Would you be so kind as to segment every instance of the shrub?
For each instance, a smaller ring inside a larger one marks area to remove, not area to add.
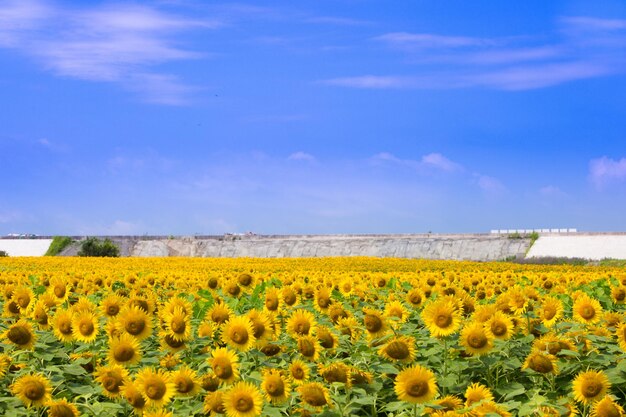
[[[55,256],[62,252],[63,250],[73,242],[71,238],[66,236],[55,236],[50,246],[44,256]]]
[[[9,256],[7,252],[6,251],[0,250],[0,257],[7,257]]]
[[[81,244],[81,248],[79,252],[78,251],[78,256],[89,257],[119,257],[120,253],[119,249],[110,239],[106,239],[102,241],[94,237],[89,237]]]

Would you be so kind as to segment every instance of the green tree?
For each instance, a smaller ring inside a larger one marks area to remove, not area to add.
[[[119,257],[120,253],[119,249],[110,239],[106,239],[102,241],[94,237],[89,237],[81,244],[81,248],[79,252],[78,251],[78,256],[89,257]]]

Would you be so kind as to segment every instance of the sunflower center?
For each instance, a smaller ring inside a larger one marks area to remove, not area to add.
[[[303,369],[300,367],[294,367],[296,368],[292,369],[292,376],[296,379],[300,380],[304,378],[305,377],[305,373]]]
[[[230,362],[227,358],[215,358],[213,361],[213,371],[215,372],[216,376],[222,379],[229,379],[233,375],[233,371],[232,366]]]
[[[330,300],[328,297],[324,296],[320,296],[318,299],[318,303],[319,307],[323,308],[327,308],[330,304]]]
[[[241,289],[240,288],[237,284],[233,284],[233,285],[228,286],[227,291],[231,296],[236,296],[240,293]]]
[[[260,321],[255,320],[252,324],[253,324],[253,333],[254,337],[258,339],[258,338],[262,337],[265,333],[266,328],[265,328],[264,324]]]
[[[32,339],[32,335],[27,327],[14,327],[9,330],[7,335],[10,341],[17,345],[25,345],[29,343]]]
[[[94,333],[95,329],[94,324],[90,321],[88,322],[84,322],[80,323],[79,328],[80,333],[85,336],[88,336]]]
[[[583,386],[581,391],[584,397],[588,398],[592,398],[597,396],[597,395],[601,393],[603,386],[600,382],[594,381],[587,381]]]
[[[308,333],[310,329],[310,324],[306,321],[300,321],[295,325],[295,329],[296,333],[304,335],[308,334]]]
[[[416,305],[421,303],[422,299],[421,295],[417,293],[412,293],[409,297],[409,302],[412,304]]]
[[[58,285],[54,287],[53,291],[55,296],[59,298],[61,298],[65,296],[66,290],[65,286],[62,286]]]
[[[240,396],[235,402],[235,408],[240,412],[245,412],[249,411],[254,407],[254,403],[253,399],[249,396]]]
[[[178,392],[184,394],[188,393],[192,391],[195,385],[192,379],[187,377],[183,377],[178,380],[176,385],[177,389]]]
[[[331,369],[324,373],[324,377],[326,381],[331,383],[334,382],[346,383],[347,381],[348,376],[345,369],[343,369],[340,367],[335,367]]]
[[[153,400],[160,400],[165,394],[167,390],[167,387],[164,381],[155,378],[154,380],[148,381],[145,388],[146,396]]]
[[[140,409],[144,407],[145,405],[145,400],[142,395],[138,392],[134,392],[131,396],[127,394],[126,398],[132,407]]]
[[[268,297],[267,296],[265,303],[266,308],[271,311],[275,311],[278,307],[278,305],[279,303],[277,298],[272,296]]]
[[[307,389],[303,390],[303,398],[305,402],[312,406],[317,407],[321,407],[327,404],[327,401],[322,388],[315,386],[311,387],[307,387]]]
[[[589,306],[584,306],[581,310],[581,317],[582,317],[587,320],[592,319],[595,315],[595,310],[592,306],[588,305]]]
[[[72,333],[72,329],[71,322],[69,321],[64,321],[60,323],[59,323],[58,327],[61,334],[68,335]]]
[[[610,404],[603,404],[602,408],[598,407],[598,411],[597,409],[596,414],[597,416],[610,417],[622,417],[623,415],[617,407],[617,406],[612,403],[608,403]]]
[[[436,316],[435,321],[436,326],[437,326],[441,328],[445,328],[451,325],[453,321],[453,317],[449,314],[441,313]]]
[[[132,306],[136,306],[138,307],[145,312],[148,313],[149,309],[149,305],[147,301],[145,300],[139,299],[135,299],[129,304]]]
[[[108,305],[106,309],[107,315],[112,316],[116,316],[119,312],[120,309],[118,305],[114,304],[110,304],[112,305]]]
[[[249,337],[247,332],[245,328],[235,328],[231,330],[230,337],[235,343],[240,344],[244,344],[248,341]]]
[[[284,295],[284,299],[285,303],[291,306],[292,305],[296,302],[296,297],[295,293],[291,292]]]
[[[311,357],[315,355],[315,347],[311,341],[304,339],[306,340],[300,340],[298,343],[298,347],[301,354],[306,357]]]
[[[186,328],[186,323],[184,319],[182,318],[173,318],[171,324],[171,328],[174,333],[181,334],[185,332]]]
[[[103,378],[102,383],[103,387],[108,391],[114,393],[118,392],[119,388],[122,383],[122,379],[114,375],[108,375]]]
[[[18,314],[20,313],[20,309],[18,304],[14,301],[13,300],[8,303],[8,310],[13,314]]]
[[[17,300],[18,305],[23,309],[27,308],[30,302],[30,298],[29,296],[25,294],[18,297]]]
[[[39,381],[30,381],[25,387],[23,392],[28,399],[32,401],[36,401],[44,397],[46,392],[44,384]]]
[[[226,311],[217,310],[212,313],[211,317],[214,322],[219,324],[224,322],[228,320],[229,316],[228,312]]]
[[[529,363],[529,367],[535,371],[541,373],[551,373],[554,369],[552,361],[548,358],[542,355],[537,355],[532,358]]]
[[[406,390],[407,394],[413,397],[419,397],[423,396],[428,393],[429,389],[427,381],[423,381],[419,380],[420,381],[409,381],[407,385],[407,389]]]
[[[325,331],[321,332],[318,332],[318,338],[322,347],[326,349],[330,349],[330,348],[334,347],[334,340],[332,336],[329,332]]]
[[[134,319],[128,322],[126,326],[125,327],[127,332],[134,336],[138,335],[142,333],[146,326],[145,320],[137,318],[139,319]]]
[[[490,328],[492,332],[495,336],[502,336],[506,335],[507,331],[507,327],[504,323],[499,321],[496,321],[491,324]]]
[[[543,315],[545,320],[550,320],[555,317],[556,313],[556,309],[554,307],[550,306],[546,306],[545,308],[544,306]]]
[[[400,341],[393,341],[386,346],[385,351],[386,354],[393,359],[398,360],[402,360],[407,359],[410,355],[410,350],[408,346],[404,343]]]
[[[364,320],[365,326],[368,332],[373,333],[375,333],[381,330],[383,326],[383,324],[382,320],[378,317],[374,315],[369,314],[365,316]]]
[[[219,387],[220,382],[218,378],[216,378],[209,376],[205,376],[202,380],[202,386],[206,391],[213,392],[217,391]]]
[[[285,391],[284,383],[281,378],[277,376],[274,376],[269,378],[266,384],[266,390],[269,395],[275,397],[279,397],[283,395]]]
[[[74,411],[68,405],[64,404],[61,404],[52,406],[51,407],[48,413],[49,417],[74,417],[75,415]]]
[[[214,277],[210,277],[207,283],[209,288],[213,289],[217,288],[218,282],[218,280]]]
[[[486,336],[484,334],[480,333],[475,333],[470,335],[467,339],[467,342],[469,346],[475,349],[478,349],[483,348],[488,344],[488,340]]]
[[[175,349],[180,347],[184,345],[185,342],[182,340],[178,340],[174,339],[171,335],[166,335],[164,338],[165,341],[168,346]]]
[[[129,345],[120,345],[115,348],[113,353],[113,357],[114,357],[116,361],[122,362],[126,362],[132,359],[135,354],[135,351],[133,347]]]

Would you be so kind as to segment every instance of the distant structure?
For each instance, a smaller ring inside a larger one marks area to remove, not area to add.
[[[556,234],[577,233],[577,228],[553,228],[547,229],[494,229],[490,231],[490,234],[500,235],[519,234],[544,233],[542,234]]]

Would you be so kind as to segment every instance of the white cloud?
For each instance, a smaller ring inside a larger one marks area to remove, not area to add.
[[[288,160],[296,161],[300,161],[315,162],[316,158],[312,155],[311,154],[300,151],[298,152],[293,153],[287,157]]]
[[[384,41],[394,46],[406,48],[454,48],[474,46],[480,46],[491,45],[496,42],[491,39],[457,36],[447,36],[434,34],[422,33],[392,32],[376,37],[375,40]]]
[[[557,187],[552,185],[549,185],[539,188],[539,192],[542,196],[547,197],[563,197],[567,195],[567,194]]]
[[[214,29],[221,25],[217,21],[193,19],[175,16],[152,7],[134,5],[96,6],[81,8],[53,8],[45,6],[43,2],[32,0],[23,2],[11,2],[0,6],[0,46],[17,49],[41,62],[46,69],[60,76],[103,82],[115,82],[130,90],[138,92],[146,101],[159,104],[178,105],[190,102],[194,89],[173,75],[156,72],[153,68],[157,65],[176,61],[202,58],[201,54],[180,47],[173,39],[180,32],[196,29]]]
[[[439,169],[443,171],[451,172],[458,171],[462,170],[462,166],[452,161],[439,153],[430,153],[432,154],[425,155],[421,158],[421,162],[423,165]]]
[[[436,171],[441,171],[450,173],[463,171],[463,166],[451,160],[439,153],[432,153],[424,155],[418,160],[406,159],[401,159],[390,153],[386,152],[382,152],[373,156],[370,160],[374,164],[379,165],[385,163],[390,163],[408,167],[424,173]]]
[[[473,174],[477,185],[484,191],[490,194],[501,194],[507,191],[506,187],[496,178],[489,176],[481,174]]]
[[[591,160],[589,164],[589,176],[591,181],[597,188],[601,188],[610,182],[626,180],[626,158],[622,158],[619,160],[615,160],[604,156],[600,158]]]

